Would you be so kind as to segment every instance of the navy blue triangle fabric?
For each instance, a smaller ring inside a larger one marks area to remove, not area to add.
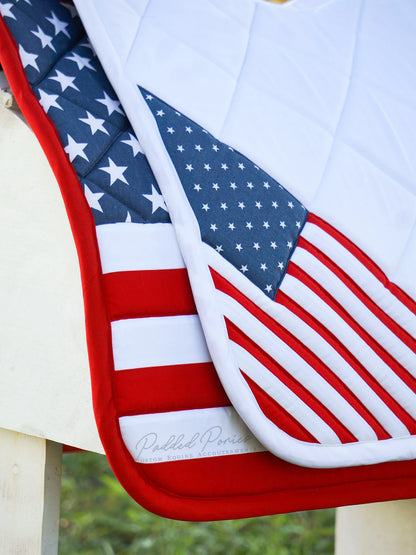
[[[166,147],[173,161],[188,199],[200,226],[202,240],[213,248],[270,297],[274,299],[308,215],[306,208],[280,184],[252,162],[229,146],[219,141],[200,126],[149,92],[141,88],[141,92],[153,114]]]

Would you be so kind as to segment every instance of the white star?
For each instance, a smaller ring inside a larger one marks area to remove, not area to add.
[[[254,188],[254,184],[253,186],[252,182],[247,182],[247,186],[250,190]]]
[[[201,189],[201,186],[198,184],[194,184],[194,191],[195,189],[198,193]]]
[[[293,202],[289,201],[288,204],[289,208],[293,209],[294,207],[294,206]]]
[[[282,262],[279,262],[278,264],[278,268],[281,270],[285,269],[284,268],[284,266]]]
[[[244,170],[245,168],[244,164],[243,163],[239,163],[238,165],[239,169]]]
[[[122,143],[127,145],[131,147],[133,152],[133,156],[135,157],[138,153],[142,153],[143,154],[144,152],[137,138],[131,133],[129,133],[129,138],[130,139],[121,141]]]
[[[192,133],[192,128],[188,126],[185,128],[186,132],[191,133]]]
[[[246,226],[250,231],[253,227],[254,226],[250,223],[252,222],[247,222],[246,225]]]
[[[244,209],[245,207],[245,206],[244,202],[240,202],[239,201],[238,206],[240,209]]]
[[[222,163],[221,166],[222,169],[224,170],[228,170],[228,167],[226,163]]]
[[[95,209],[101,212],[103,212],[101,205],[100,205],[99,201],[104,194],[103,192],[95,193],[90,190],[87,185],[84,185],[84,193],[88,203],[90,207]]]
[[[61,32],[64,34],[70,39],[70,35],[66,28],[69,24],[63,21],[59,20],[52,10],[51,12],[51,16],[53,17],[46,17],[47,20],[52,24],[54,28],[54,33],[56,37]]]
[[[78,54],[74,52],[70,56],[66,56],[65,59],[72,61],[77,64],[79,70],[81,70],[86,67],[91,70],[96,71],[96,69],[92,66],[90,62],[92,60],[89,58],[83,57]]]
[[[117,112],[124,116],[124,111],[120,108],[120,102],[117,100],[112,99],[105,91],[103,91],[104,97],[105,98],[95,99],[96,101],[101,103],[102,104],[107,108],[108,114],[110,117],[115,110]]]
[[[229,222],[228,227],[230,230],[235,230],[235,226],[234,223],[230,223]]]
[[[206,171],[210,171],[211,169],[210,165],[208,164],[204,164],[204,168]]]
[[[287,242],[287,247],[290,248],[292,248],[293,247],[293,243],[290,241]]]
[[[104,119],[96,118],[89,112],[87,110],[87,118],[78,118],[79,120],[80,121],[88,125],[93,136],[98,131],[100,131],[108,135],[109,135],[108,131],[105,129],[103,125],[105,121]]]
[[[205,204],[202,205],[202,209],[206,211],[206,213],[209,209],[209,205],[205,203]]]
[[[216,251],[219,253],[223,251],[223,249],[222,245],[217,245],[216,247]]]
[[[16,20],[16,18],[14,14],[10,11],[13,6],[13,4],[11,3],[8,3],[4,4],[0,4],[0,14],[4,17],[9,17]]]
[[[255,242],[254,244],[253,242],[253,247],[257,252],[260,248],[259,243]]]
[[[213,183],[212,186],[212,188],[216,190],[216,191],[219,190],[220,187],[219,187],[218,183]]]
[[[274,250],[277,248],[277,245],[275,241],[272,241],[270,245]]]
[[[261,270],[265,271],[267,270],[267,266],[266,263],[262,263],[260,267],[261,269]]]
[[[149,94],[146,95],[146,100],[150,100],[149,101],[153,100],[153,96]]]
[[[218,146],[215,144],[213,144],[212,149],[216,152],[220,151],[219,150]]]
[[[131,223],[132,219],[131,221],[131,215],[129,211],[127,211],[127,215],[125,221],[125,223]]]
[[[38,91],[40,95],[40,99],[39,101],[43,108],[46,113],[48,113],[49,109],[52,107],[62,110],[64,109],[57,103],[57,99],[59,98],[59,95],[49,94],[40,89]]]
[[[199,145],[195,145],[195,150],[198,150],[196,151],[201,152],[203,150],[201,146],[198,144]]]
[[[31,53],[27,52],[19,43],[19,53],[24,69],[25,67],[30,66],[37,70],[38,72],[40,71],[38,66],[36,60],[38,57],[38,55]]]
[[[55,52],[57,52],[55,48],[52,44],[53,37],[44,33],[44,31],[40,28],[39,24],[36,31],[32,30],[31,33],[38,37],[41,42],[42,46],[42,48],[48,47]]]
[[[89,162],[88,156],[84,153],[84,149],[87,147],[88,143],[78,143],[67,133],[68,143],[64,150],[68,155],[71,162],[78,156],[84,159]]]
[[[164,111],[162,110],[158,110],[156,113],[157,116],[162,117],[165,115]]]
[[[263,221],[263,226],[265,229],[269,229],[270,225],[266,220],[264,223]]]
[[[210,229],[215,232],[218,228],[216,224],[215,223],[210,225]]]
[[[248,269],[247,265],[242,265],[240,269],[241,272],[245,273],[249,270]]]
[[[241,244],[239,243],[237,243],[235,249],[239,251],[239,253],[242,249],[243,251],[243,248]]]
[[[265,288],[266,292],[270,292],[272,291],[272,287],[269,283]]]
[[[175,133],[175,131],[172,127],[168,127],[167,129],[167,133],[171,134]]]
[[[269,183],[268,182],[264,182],[263,184],[266,189],[269,189],[270,187]]]
[[[177,150],[180,152],[184,152],[185,149],[184,149],[182,145],[177,145]]]
[[[168,211],[164,200],[162,195],[157,191],[153,184],[152,185],[152,193],[150,194],[143,194],[144,197],[149,200],[152,204],[152,215],[159,207],[167,212]]]
[[[256,201],[255,204],[255,205],[259,210],[262,206],[262,205],[260,201]]]
[[[109,166],[98,168],[103,171],[104,171],[110,175],[110,187],[118,180],[119,180],[128,185],[129,184],[123,174],[127,168],[126,166],[117,166],[110,157],[108,158]]]
[[[296,226],[299,230],[301,226],[301,222],[300,221],[296,221]]]
[[[275,201],[272,202],[272,207],[276,209],[277,207],[278,209],[278,203]]]
[[[224,202],[222,203],[221,204],[221,209],[223,209],[225,211],[228,207],[226,203]]]
[[[280,221],[280,227],[284,228],[282,229],[286,228],[286,225],[284,221]]]
[[[231,187],[234,191],[237,187],[237,185],[233,182],[230,183],[230,189]]]
[[[56,74],[56,76],[49,77],[49,79],[57,81],[61,86],[63,92],[69,87],[79,91],[79,88],[72,82],[76,79],[74,78],[76,77],[68,76],[64,74],[58,70],[55,70]]]
[[[194,168],[193,168],[192,164],[186,164],[186,170],[190,172],[193,171]]]

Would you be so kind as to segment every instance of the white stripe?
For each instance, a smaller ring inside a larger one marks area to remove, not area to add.
[[[342,357],[324,338],[301,319],[285,307],[272,301],[237,270],[231,264],[225,263],[218,253],[208,246],[205,253],[209,258],[209,263],[218,273],[222,273],[225,278],[255,304],[294,335],[326,364],[364,404],[388,433],[393,437],[405,436],[409,434],[407,428],[385,403]]]
[[[351,432],[358,440],[367,441],[377,439],[374,431],[369,425],[342,396],[299,355],[290,347],[247,311],[237,302],[226,294],[219,291],[217,293],[224,315],[230,320],[257,345],[267,353],[278,363],[282,366],[300,383],[304,386],[332,412]]]
[[[315,412],[284,384],[247,351],[235,342],[231,341],[231,345],[240,368],[243,371],[270,396],[274,399],[307,430],[321,443],[340,443],[339,438],[329,425],[324,422]]]
[[[412,312],[379,281],[356,257],[334,238],[318,226],[314,224],[307,222],[303,230],[301,235],[324,253],[335,263],[350,276],[357,285],[387,314],[392,318],[413,337],[416,337],[416,315]]]
[[[151,224],[125,223],[104,224],[96,227],[100,255],[103,273],[126,271],[171,269],[184,268],[184,263],[178,245],[172,224],[157,223]]]
[[[331,296],[335,298],[351,317],[366,330],[373,339],[374,339],[405,368],[413,375],[416,375],[416,354],[404,343],[370,310],[366,306],[347,286],[343,281],[339,278],[326,266],[312,254],[308,251],[302,248],[298,247],[293,254],[291,261],[302,269],[328,292]]]
[[[119,320],[111,323],[114,361],[116,370],[122,370],[158,366],[207,362],[211,361],[206,345],[199,319],[197,315],[182,315],[178,316],[159,317]]]
[[[290,297],[331,331],[376,379],[381,385],[411,415],[416,419],[416,396],[413,392],[355,331],[318,296],[299,280],[287,274],[281,284],[281,289]]]
[[[264,447],[257,441],[232,407],[213,408],[150,414],[123,417],[119,419],[121,433],[126,446],[136,462],[147,464],[183,460],[251,453],[265,451]]]

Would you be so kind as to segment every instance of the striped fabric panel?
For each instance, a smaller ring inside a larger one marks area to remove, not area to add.
[[[259,298],[258,290],[218,256],[209,246],[204,249],[218,293],[217,298],[227,320],[227,328],[236,360],[244,378],[254,381],[260,390],[289,410],[291,415],[315,437],[317,443],[344,443],[408,437],[416,433],[416,351],[415,346],[416,312],[414,302],[389,281],[371,260],[339,232],[314,215],[310,213],[274,302]],[[305,404],[314,412],[306,418]],[[260,395],[251,388],[259,403]],[[288,391],[297,398],[295,403]]]
[[[112,341],[115,370],[116,403],[120,414],[120,429],[126,445],[136,462],[150,464],[180,460],[258,452],[265,450],[252,435],[232,407],[219,382],[210,358],[195,307],[183,261],[178,249],[172,224],[135,224],[129,222],[97,226],[97,235],[104,274],[112,331]]]

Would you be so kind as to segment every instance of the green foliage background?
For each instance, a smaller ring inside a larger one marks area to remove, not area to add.
[[[132,555],[136,554],[167,555],[198,554],[211,555],[312,555],[328,555],[334,552],[334,510],[308,511],[267,517],[217,522],[193,523],[169,520],[154,515],[143,509],[128,496],[115,478],[104,456],[91,453],[68,453],[63,456],[63,466],[59,555],[81,555]]]

